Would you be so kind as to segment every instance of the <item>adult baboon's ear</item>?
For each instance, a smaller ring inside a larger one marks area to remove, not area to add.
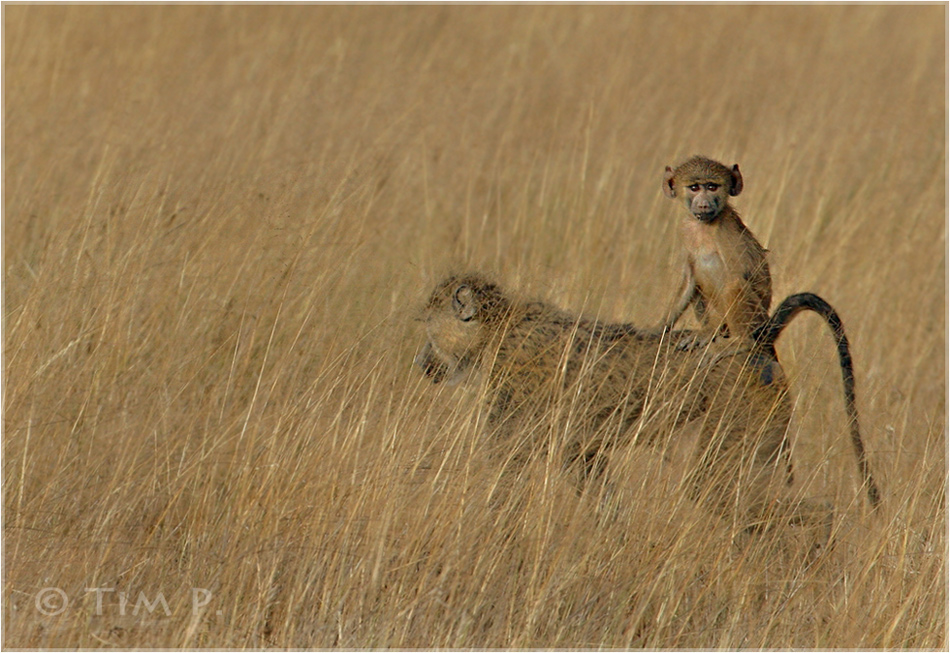
[[[743,180],[738,164],[735,164],[731,170],[732,184],[728,194],[731,196],[736,196],[741,193],[743,186]]]
[[[471,287],[467,285],[462,285],[458,287],[453,295],[452,305],[458,318],[462,321],[470,321],[477,314],[477,307],[475,295]]]
[[[666,166],[664,174],[663,185],[663,190],[667,197],[672,198],[676,198],[675,183],[675,178],[674,173],[671,167]]]

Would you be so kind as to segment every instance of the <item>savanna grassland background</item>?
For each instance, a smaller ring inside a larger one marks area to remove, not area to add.
[[[585,647],[947,648],[947,426],[946,5],[900,6],[4,6],[3,374],[3,643],[5,647]],[[741,165],[747,186],[735,205],[770,253],[776,297],[811,289],[841,312],[853,346],[865,443],[885,497],[881,511],[869,512],[850,450],[832,341],[818,317],[800,317],[779,343],[795,399],[796,491],[836,504],[836,546],[817,559],[801,556],[793,527],[735,546],[728,527],[677,492],[674,459],[634,450],[620,453],[619,509],[608,518],[551,465],[539,462],[511,481],[520,499],[500,508],[487,498],[502,479],[480,454],[477,396],[470,388],[431,386],[411,364],[422,337],[415,318],[433,284],[450,270],[487,270],[508,288],[608,319],[655,325],[680,279],[677,209],[659,190],[663,168],[697,152]]]

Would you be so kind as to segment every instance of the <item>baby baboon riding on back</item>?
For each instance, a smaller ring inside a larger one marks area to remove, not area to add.
[[[600,471],[602,458],[637,434],[637,442],[655,441],[690,420],[700,421],[700,436],[691,471],[691,494],[720,514],[734,514],[749,526],[760,523],[783,502],[774,497],[775,478],[783,485],[789,470],[782,463],[791,411],[784,374],[775,356],[774,342],[794,315],[805,308],[820,313],[833,329],[838,345],[853,436],[863,480],[873,505],[879,498],[867,465],[856,422],[850,352],[836,313],[822,299],[808,293],[788,297],[756,333],[756,345],[749,350],[701,364],[702,354],[677,346],[696,334],[685,330],[663,335],[626,324],[610,324],[574,315],[544,303],[518,300],[476,273],[445,278],[431,293],[424,312],[426,341],[415,361],[434,383],[461,379],[478,370],[486,386],[487,438],[514,446],[548,446],[552,439],[544,434],[533,440],[530,433],[566,434],[558,447],[567,464],[580,463],[589,471]],[[827,520],[828,513],[807,500],[784,507],[791,521]]]
[[[739,340],[747,339],[768,320],[772,292],[770,274],[765,250],[747,228],[729,202],[729,198],[739,195],[743,187],[743,180],[737,164],[729,168],[718,162],[699,156],[694,156],[674,169],[667,166],[662,188],[668,197],[682,201],[687,211],[681,221],[681,233],[687,256],[683,281],[675,302],[664,323],[664,328],[671,329],[689,306],[693,305],[702,328],[685,346],[703,347],[720,334]]]

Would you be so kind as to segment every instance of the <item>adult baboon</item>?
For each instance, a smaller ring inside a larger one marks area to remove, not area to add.
[[[790,504],[775,496],[775,485],[787,483],[791,469],[784,463],[791,409],[785,376],[775,354],[774,343],[790,320],[803,309],[820,313],[834,331],[845,385],[845,395],[859,467],[872,504],[877,505],[879,496],[868,467],[858,429],[850,351],[840,320],[829,304],[807,292],[787,298],[742,350],[705,361],[702,353],[677,347],[694,333],[681,330],[664,335],[627,324],[610,324],[574,315],[542,302],[518,300],[476,273],[445,278],[430,295],[423,314],[427,338],[415,361],[434,383],[456,380],[480,370],[485,384],[488,434],[494,441],[523,447],[550,446],[555,433],[564,438],[556,444],[567,464],[579,463],[589,473],[601,470],[603,457],[624,441],[653,442],[691,420],[700,422],[699,440],[691,468],[691,494],[720,514],[736,515],[749,528],[767,519],[776,510],[786,510],[791,521],[828,521],[828,511],[807,500]]]

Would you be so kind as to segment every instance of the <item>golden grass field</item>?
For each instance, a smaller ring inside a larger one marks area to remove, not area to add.
[[[934,5],[804,6],[4,6],[3,641],[4,648],[332,648],[947,648],[947,7]],[[880,512],[869,511],[849,443],[833,342],[817,316],[799,317],[780,341],[779,354],[793,385],[796,491],[836,504],[835,547],[816,559],[802,557],[795,527],[773,529],[738,547],[721,519],[691,504],[676,487],[676,461],[637,449],[621,451],[620,507],[609,520],[553,466],[531,465],[510,482],[521,499],[501,508],[487,500],[500,476],[479,452],[478,395],[466,386],[432,386],[411,363],[422,337],[416,317],[433,285],[450,270],[485,270],[512,290],[606,319],[656,325],[680,281],[679,209],[660,192],[663,168],[697,152],[742,165],[746,189],[734,204],[770,253],[776,299],[805,289],[821,294],[841,312],[853,347],[864,441],[885,499]]]

